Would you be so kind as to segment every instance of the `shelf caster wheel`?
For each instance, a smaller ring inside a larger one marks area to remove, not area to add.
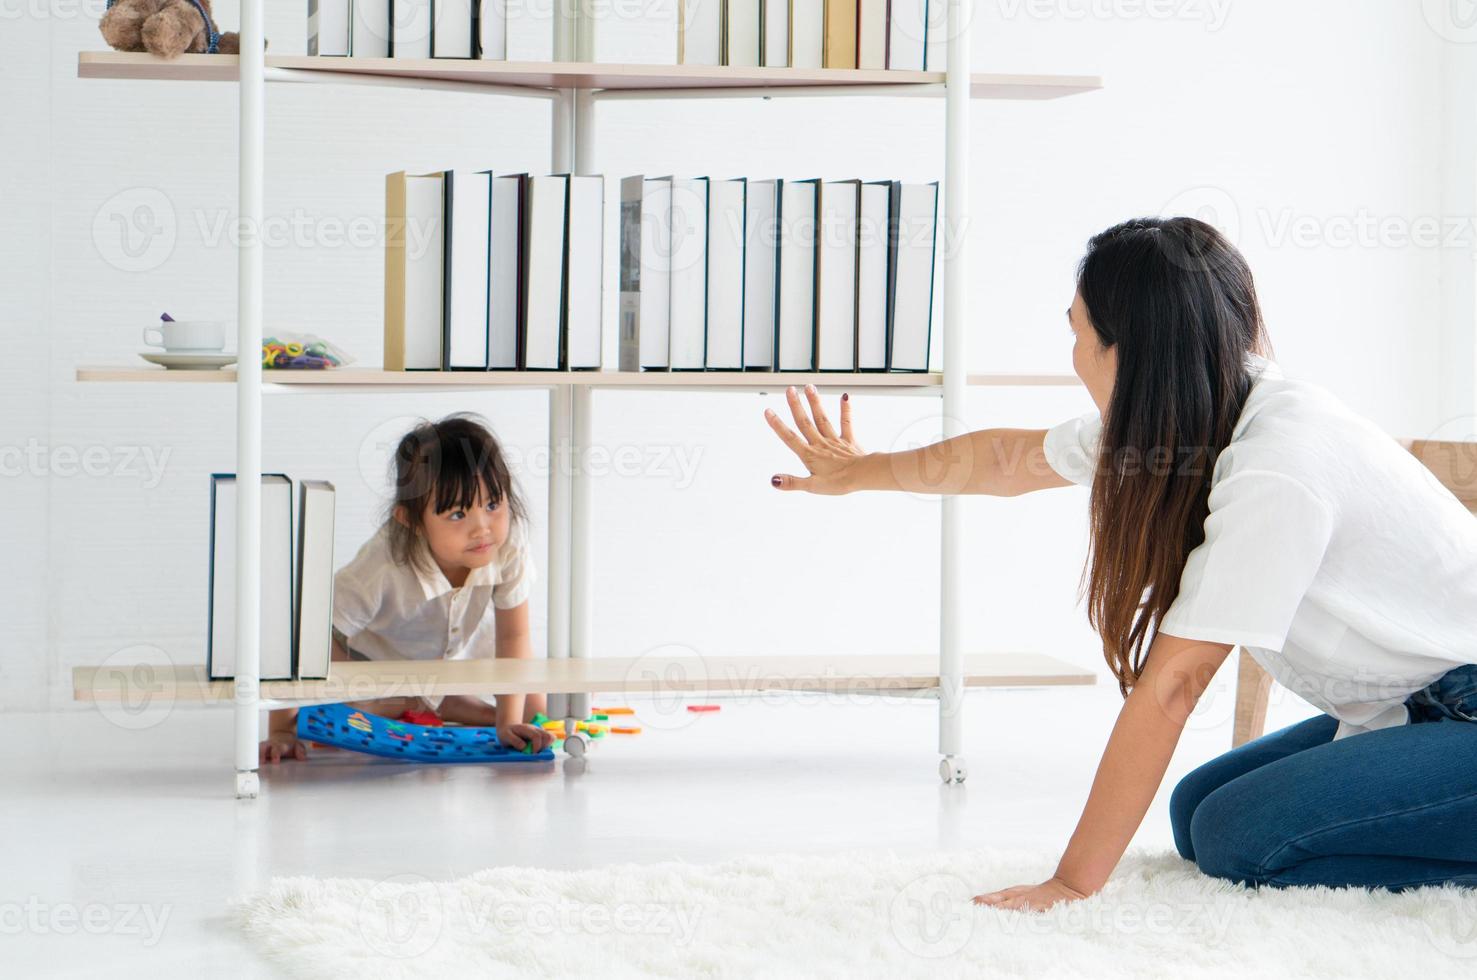
[[[586,738],[583,735],[576,734],[568,736],[564,740],[564,751],[570,757],[576,759],[581,759],[585,757],[588,747]]]
[[[946,784],[961,784],[966,780],[967,772],[963,759],[945,758],[940,761],[939,771],[942,781]]]
[[[259,794],[259,780],[257,771],[237,771],[236,776],[236,784],[235,795],[237,799],[256,799]]]

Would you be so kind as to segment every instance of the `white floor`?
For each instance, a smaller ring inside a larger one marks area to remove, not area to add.
[[[578,774],[560,762],[531,769],[444,766],[409,767],[336,752],[264,769],[262,798],[242,803],[231,798],[229,711],[177,708],[141,730],[94,711],[8,716],[0,757],[9,782],[0,821],[0,930],[7,976],[275,976],[225,921],[227,902],[278,875],[455,877],[493,865],[581,867],[612,861],[707,860],[746,854],[874,847],[909,851],[946,847],[1063,846],[1071,833],[1120,702],[1115,684],[1092,688],[993,690],[969,695],[965,723],[969,779],[964,786],[944,787],[936,774],[936,702],[776,695],[724,704],[718,715],[663,714],[639,736],[610,736]],[[1171,848],[1166,802],[1176,778],[1230,745],[1229,690],[1222,690],[1193,718],[1135,847]],[[1275,687],[1268,730],[1313,714],[1311,708]],[[981,881],[981,891],[1016,883]]]

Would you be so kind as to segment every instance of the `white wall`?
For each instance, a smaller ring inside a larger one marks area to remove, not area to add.
[[[1068,372],[1065,310],[1075,261],[1090,234],[1128,216],[1180,209],[1213,217],[1234,234],[1256,271],[1275,343],[1287,372],[1319,380],[1393,432],[1421,435],[1441,427],[1443,405],[1471,404],[1470,371],[1438,388],[1442,346],[1460,342],[1471,321],[1443,328],[1442,263],[1470,259],[1470,234],[1459,252],[1400,239],[1398,232],[1438,218],[1456,183],[1443,173],[1441,66],[1453,48],[1413,3],[1249,0],[979,0],[973,65],[980,70],[1104,74],[1104,92],[1048,103],[974,105],[971,370]],[[233,317],[236,265],[223,229],[235,211],[235,102],[230,85],[77,80],[76,52],[103,47],[95,25],[103,1],[0,0],[0,205],[0,313],[7,353],[0,365],[0,450],[5,451],[0,708],[70,706],[69,670],[149,643],[180,664],[203,660],[208,472],[234,467],[231,387],[77,385],[76,365],[136,362],[140,329],[167,310],[177,317]],[[812,498],[772,492],[768,476],[795,467],[760,417],[777,395],[599,393],[596,441],[669,456],[635,477],[601,477],[596,487],[596,628],[599,654],[632,655],[672,642],[702,653],[929,650],[937,641],[937,503],[901,497]],[[470,165],[547,170],[548,113],[543,103],[489,96],[277,85],[268,92],[267,214],[282,224],[300,219],[307,238],[267,249],[266,330],[301,329],[331,337],[368,366],[380,361],[381,246],[331,243],[336,227],[372,227],[381,217],[385,172]],[[600,108],[598,168],[612,177],[636,172],[941,179],[941,100],[618,103]],[[1075,598],[1084,549],[1085,491],[1072,488],[1024,499],[969,501],[968,649],[1040,649],[1107,673]],[[411,416],[471,407],[488,415],[523,467],[543,549],[543,486],[534,453],[546,436],[546,408],[534,392],[469,395],[279,395],[266,399],[264,467],[334,481],[340,489],[340,561],[370,533],[381,446]],[[971,425],[1046,425],[1090,406],[1078,389],[971,391]],[[858,435],[868,449],[904,444],[925,430],[933,399],[856,396]],[[274,53],[303,50],[303,4],[270,4],[267,29]],[[120,225],[151,214],[174,234],[134,255],[123,249]],[[64,454],[91,448],[104,474],[79,476]],[[144,450],[165,461],[157,482],[126,461]],[[1373,240],[1345,243],[1342,234],[1372,220]],[[698,462],[690,482],[673,475],[676,457]],[[218,3],[221,24],[237,23],[236,3]]]

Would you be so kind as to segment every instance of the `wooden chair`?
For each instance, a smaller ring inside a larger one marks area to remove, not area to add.
[[[1400,444],[1414,454],[1473,514],[1477,516],[1477,442],[1458,442],[1419,440],[1402,440]],[[1238,650],[1237,683],[1232,748],[1262,735],[1265,723],[1266,710],[1272,677],[1243,650]]]

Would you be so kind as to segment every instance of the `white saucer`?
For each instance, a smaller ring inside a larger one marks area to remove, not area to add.
[[[184,370],[212,370],[236,363],[237,358],[235,353],[223,352],[177,352],[160,351],[156,352],[140,352],[140,356],[147,361],[169,369]]]

